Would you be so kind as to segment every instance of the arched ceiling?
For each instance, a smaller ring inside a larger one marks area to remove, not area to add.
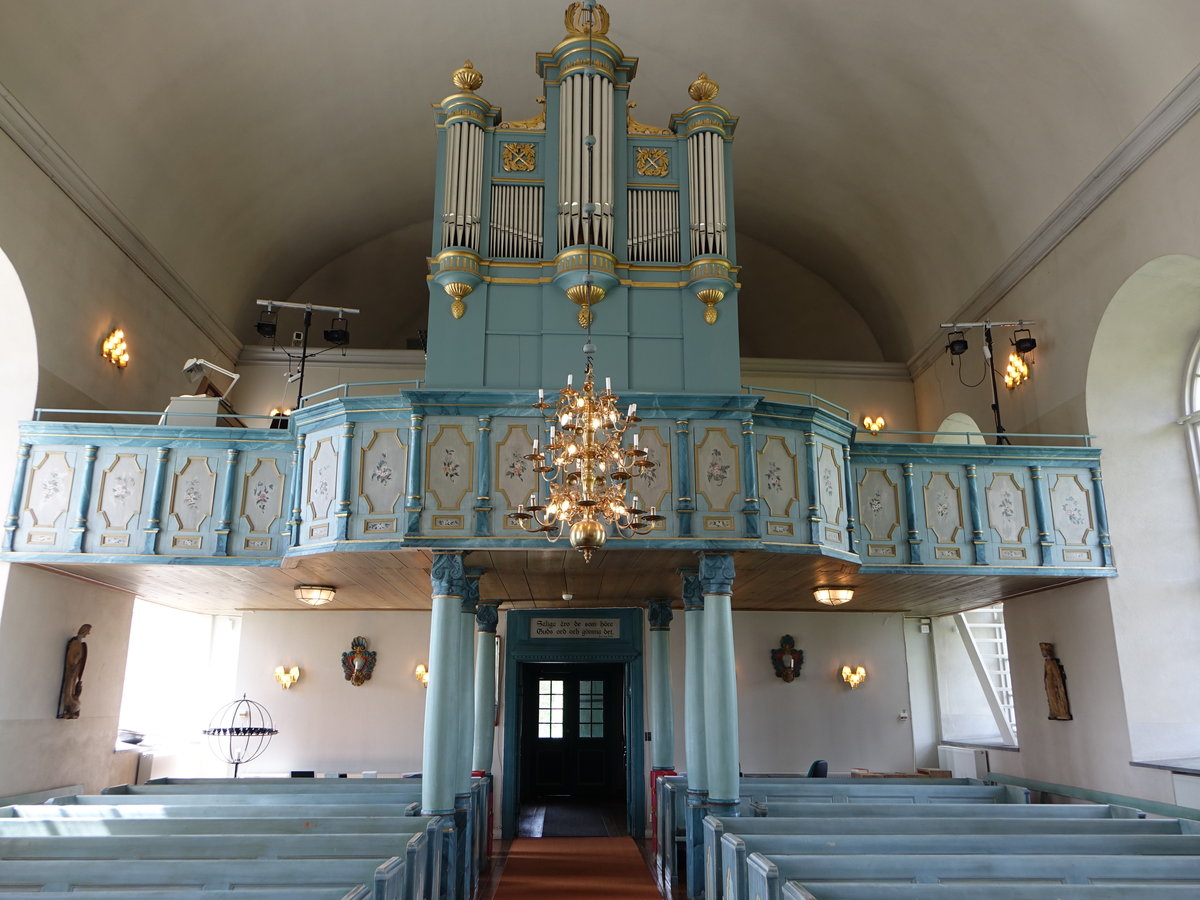
[[[741,118],[734,150],[738,232],[771,251],[754,254],[782,264],[744,279],[742,329],[779,327],[771,312],[789,299],[788,274],[800,266],[841,294],[869,329],[885,359],[904,362],[952,314],[1197,64],[1200,5],[1191,0],[751,0],[610,0],[611,39],[642,62],[631,92],[640,121],[659,124],[690,103],[685,88],[701,69],[721,84],[720,101]],[[435,142],[430,105],[451,92],[448,74],[469,56],[487,79],[479,93],[517,120],[533,114],[540,89],[532,57],[561,38],[564,0],[478,0],[474,3],[382,0],[0,0],[0,82],[218,316],[242,338],[251,338],[255,297],[286,298],[331,261],[389,233],[418,235],[431,217]],[[415,239],[401,243],[414,262],[401,268],[418,278],[429,243]],[[418,281],[385,302],[425,305],[425,286]]]

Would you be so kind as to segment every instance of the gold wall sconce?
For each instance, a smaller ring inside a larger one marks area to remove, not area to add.
[[[873,418],[868,414],[863,420],[863,425],[870,433],[876,434],[887,426],[883,416],[877,416]]]
[[[119,368],[125,368],[130,360],[125,334],[122,329],[114,329],[102,344],[102,357],[108,360]]]
[[[342,666],[345,679],[351,682],[353,686],[360,686],[371,678],[376,661],[376,651],[367,651],[367,639],[361,635],[352,639],[350,651],[346,652],[341,655]]]
[[[281,686],[285,691],[298,681],[301,673],[299,667],[294,665],[290,667],[280,665],[275,667],[274,672],[274,678]]]
[[[428,688],[430,674],[428,669],[424,663],[417,665],[414,671],[414,676],[417,681],[421,683],[423,687]]]
[[[853,599],[854,589],[849,587],[822,586],[813,589],[814,599],[819,603],[831,607],[843,605]]]
[[[330,603],[335,598],[336,592],[334,587],[319,585],[297,585],[294,589],[294,595],[296,600],[315,607]]]
[[[804,660],[804,651],[795,649],[795,640],[792,635],[783,635],[780,640],[780,646],[770,651],[771,660],[777,677],[781,678],[786,683],[791,683],[797,676]]]
[[[841,677],[843,681],[850,685],[851,689],[856,689],[867,679],[867,673],[864,666],[860,665],[853,668],[848,665],[844,665],[841,670]]]

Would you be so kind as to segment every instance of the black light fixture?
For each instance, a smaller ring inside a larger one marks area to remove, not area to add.
[[[260,314],[259,321],[255,324],[256,331],[262,338],[274,340],[277,330],[276,314],[273,308],[269,307]]]
[[[326,342],[336,346],[344,346],[350,343],[350,335],[348,330],[346,317],[338,316],[332,320],[330,329],[324,330],[323,335]]]
[[[968,344],[963,331],[951,331],[948,336],[947,350],[954,356],[959,356],[966,352],[968,348]]]
[[[1029,329],[1019,329],[1014,332],[1012,342],[1017,352],[1023,355],[1033,351],[1037,345],[1036,339],[1032,337]],[[1024,334],[1024,337],[1017,336]]]
[[[983,353],[991,383],[993,397],[991,406],[995,420],[996,444],[1009,444],[1001,418],[998,389],[998,376],[1002,377],[1006,387],[1011,390],[1029,378],[1029,368],[1024,356],[1035,348],[1037,343],[1026,326],[1037,323],[1027,320],[1003,322],[985,321],[979,322],[964,322],[942,323],[941,327],[949,330],[946,349],[953,356],[961,356],[968,348],[964,330],[975,327],[982,327],[984,340]],[[1005,372],[1000,372],[995,361],[992,330],[995,326],[1016,328],[1011,340],[1014,350],[1010,355]],[[959,378],[962,382],[961,372]]]

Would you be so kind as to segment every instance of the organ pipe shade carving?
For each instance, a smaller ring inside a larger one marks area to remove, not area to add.
[[[574,73],[563,79],[560,90],[560,158],[558,224],[559,250],[581,244],[591,244],[613,251],[613,116],[614,88],[611,80],[599,74],[589,77],[583,73]],[[595,139],[590,152],[585,150],[588,139]]]

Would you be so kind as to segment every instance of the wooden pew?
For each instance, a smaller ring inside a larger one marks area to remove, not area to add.
[[[754,852],[770,859],[806,855],[908,856],[973,854],[982,855],[1054,854],[1064,856],[1197,856],[1200,852],[1200,835],[1169,834],[1119,835],[1087,834],[971,834],[951,833],[932,837],[920,834],[824,835],[763,834],[759,835],[725,834],[721,840],[719,864],[723,879],[719,894],[705,895],[712,900],[722,895],[726,900],[742,900],[750,896],[747,857]]]
[[[6,891],[88,891],[106,889],[116,892],[124,890],[126,898],[139,897],[142,889],[156,889],[170,893],[258,888],[281,889],[333,888],[347,890],[347,886],[365,882],[370,885],[372,900],[402,900],[404,860],[397,856],[383,860],[343,859],[231,860],[226,859],[124,860],[89,860],[85,866],[77,860],[0,860],[0,883]],[[197,900],[210,895],[197,893]]]
[[[1015,900],[1014,888],[1010,885],[973,882],[969,884],[890,884],[859,882],[836,882],[825,884],[804,885],[798,882],[787,882],[782,891],[782,900]],[[1019,889],[1019,900],[1157,900],[1161,898],[1196,898],[1197,886],[1157,883],[1148,885],[1105,885],[1099,884],[1077,885],[1046,885],[1022,884]]]
[[[414,834],[424,820],[411,817],[370,816],[312,817],[247,817],[131,818],[120,816],[120,807],[87,807],[102,811],[101,815],[86,817],[22,815],[0,818],[0,838],[63,835],[145,835],[168,834],[184,835],[229,834]]]
[[[752,852],[747,861],[749,896],[759,900],[781,900],[783,883],[797,881],[814,888],[820,882],[851,881],[930,883],[949,881],[996,882],[1008,886],[1011,896],[1023,897],[1024,886],[1039,883],[1088,884],[1093,881],[1124,885],[1186,883],[1200,889],[1200,859],[1193,856],[1080,856],[1048,854],[872,855],[832,854],[767,856]]]
[[[748,851],[761,849],[753,843],[759,836],[817,835],[828,841],[842,835],[1026,835],[1078,834],[1087,835],[1196,835],[1199,823],[1170,819],[1067,817],[1059,815],[1026,815],[1005,818],[993,816],[931,816],[858,815],[850,816],[815,815],[805,818],[735,818],[707,816],[704,822],[705,900],[721,900],[727,881],[734,880],[744,894],[746,883],[745,859]],[[721,842],[725,833],[740,836],[744,841],[725,847]],[[995,808],[969,805],[967,811]],[[1045,807],[1015,807],[1033,812]],[[827,807],[825,811],[834,812],[846,807]]]

